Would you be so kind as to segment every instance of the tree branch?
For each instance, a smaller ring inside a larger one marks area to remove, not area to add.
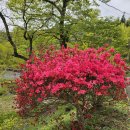
[[[13,41],[9,31],[8,25],[4,16],[2,13],[3,12],[0,12],[0,16],[2,20],[5,27],[8,40],[13,48],[14,53],[13,56],[19,58],[24,59],[22,60],[27,60],[27,58],[19,54],[18,54],[16,45],[15,44]]]
[[[55,3],[55,2],[48,0],[42,0],[49,3],[55,7],[60,13],[60,15],[62,11]]]
[[[24,36],[25,40],[28,40],[27,33],[27,24],[28,24],[25,18],[26,8],[26,0],[24,0],[24,6],[22,10],[22,16],[24,23]]]

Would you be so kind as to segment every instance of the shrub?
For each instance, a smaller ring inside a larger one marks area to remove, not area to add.
[[[3,87],[0,86],[0,96],[5,95],[3,94],[7,94],[8,90],[7,92],[7,88]]]
[[[17,118],[16,113],[12,112],[8,112],[10,113],[0,113],[0,129],[4,130],[7,129],[5,130],[10,130],[14,128],[16,124],[17,121],[18,123],[18,116]]]
[[[45,53],[45,54],[38,57],[34,55],[27,61],[25,65],[22,65],[23,71],[22,71],[20,79],[17,79],[17,84],[18,86],[16,90],[17,95],[16,100],[16,106],[19,110],[19,115],[26,115],[30,114],[36,116],[40,113],[48,110],[47,102],[51,99],[53,104],[60,103],[69,103],[76,107],[77,113],[77,119],[80,127],[83,130],[85,129],[85,118],[90,118],[91,115],[88,117],[88,110],[91,107],[97,108],[96,107],[102,104],[104,97],[111,96],[114,100],[125,98],[126,96],[124,89],[126,85],[125,71],[127,70],[127,66],[121,57],[120,54],[116,54],[113,48],[109,49],[105,48],[106,47],[102,47],[98,49],[90,48],[86,50],[80,50],[77,48],[70,49],[72,48],[56,50],[52,48]]]

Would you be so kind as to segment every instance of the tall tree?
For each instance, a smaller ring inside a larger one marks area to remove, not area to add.
[[[91,8],[92,3],[88,0],[76,1],[78,0],[53,0],[55,1],[49,0],[41,0],[43,1],[36,0],[17,0],[17,2],[13,0],[10,0],[8,6],[9,4],[10,9],[15,13],[15,18],[16,16],[16,13],[21,16],[23,16],[21,19],[22,19],[22,23],[24,23],[25,35],[27,32],[26,30],[30,27],[26,25],[31,23],[31,27],[33,28],[37,25],[34,21],[36,21],[42,28],[45,32],[50,33],[50,35],[53,35],[59,42],[61,46],[67,47],[67,43],[69,40],[69,32],[73,24],[77,24],[78,23],[77,21],[79,20],[92,19],[91,15],[90,15],[94,10],[95,9]],[[52,29],[50,28],[56,28],[57,32],[57,33]],[[97,17],[96,9],[95,13],[96,15],[92,17]],[[21,18],[19,17],[16,18],[20,19]],[[22,4],[20,4],[20,1],[21,1]],[[32,23],[31,21],[33,21],[33,24]],[[28,38],[28,39],[32,40],[29,38]],[[21,11],[21,15],[20,13]],[[29,17],[29,21],[28,19]]]
[[[58,30],[58,34],[60,35],[55,35],[60,42],[60,45],[65,47],[65,48],[67,47],[67,43],[69,40],[69,32],[73,24],[77,24],[79,19],[80,20],[91,19],[90,15],[88,14],[95,9],[93,9],[90,6],[91,4],[89,0],[75,1],[77,0],[58,0],[54,1],[50,0],[43,0],[43,3],[47,3],[46,7],[47,6],[52,6],[52,12],[49,12],[55,17],[52,17],[56,20],[52,22],[56,22],[55,21],[57,22],[53,24],[56,26],[57,26]]]
[[[13,25],[18,27],[19,28],[23,30],[23,36],[25,40],[29,41],[29,56],[31,55],[33,48],[33,42],[35,38],[36,36],[37,38],[37,32],[43,28],[43,26],[46,26],[46,24],[49,18],[47,16],[44,20],[43,15],[45,11],[45,10],[41,5],[39,1],[35,0],[11,0],[8,2],[8,6],[11,11],[12,11]]]
[[[25,40],[29,41],[29,53],[27,58],[18,54],[17,49],[17,47],[11,36],[5,17],[1,11],[0,16],[4,23],[8,38],[9,41],[13,47],[14,51],[14,56],[27,60],[30,55],[31,55],[33,48],[33,42],[36,37],[38,37],[39,33],[38,35],[39,30],[43,30],[51,35],[53,35],[58,41],[59,39],[60,46],[64,46],[65,48],[67,47],[67,43],[69,40],[69,33],[72,26],[73,25],[78,23],[78,21],[86,20],[86,18],[89,22],[93,17],[89,14],[95,10],[91,7],[91,3],[90,0],[81,0],[83,1],[75,0],[53,0],[55,1],[49,0],[9,0],[7,4],[9,9],[11,10],[12,16],[11,14],[11,19],[13,22],[13,26],[16,26],[22,29],[23,29],[23,36]],[[94,17],[97,17],[97,13],[95,13]],[[109,0],[103,0],[106,2]],[[95,3],[95,0],[92,1]]]
[[[45,9],[44,10],[39,2],[40,1],[28,0],[11,0],[7,2],[7,5],[11,12],[11,17],[8,16],[3,13],[1,10],[0,15],[0,16],[4,24],[6,31],[6,35],[7,33],[8,40],[12,46],[14,51],[14,56],[26,60],[31,56],[33,48],[33,42],[34,40],[39,34],[36,33],[44,27],[42,26],[46,26],[46,24],[49,18],[47,16],[43,21],[42,15],[43,17],[43,11],[44,13]],[[22,37],[29,42],[28,56],[26,57],[19,54],[17,50],[17,46],[13,39],[13,38],[10,31],[9,30],[8,23],[7,25],[6,17],[10,17],[9,18],[12,22],[12,24],[13,26],[23,30],[23,34]]]

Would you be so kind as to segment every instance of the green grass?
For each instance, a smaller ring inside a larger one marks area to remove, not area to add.
[[[15,95],[11,94],[8,94],[0,96],[0,130],[58,130],[59,124],[62,125],[60,126],[60,130],[70,130],[70,114],[75,114],[76,112],[75,108],[70,105],[63,105],[58,107],[58,109],[56,109],[54,113],[46,114],[48,113],[41,115],[38,121],[35,121],[34,118],[25,118],[23,119],[18,116],[15,111],[12,107]],[[92,112],[92,118],[86,120],[86,130],[97,130],[95,129],[102,130],[130,130],[130,125],[129,127],[130,121],[130,119],[128,119],[128,105],[126,101],[118,101],[120,102],[113,101],[115,102],[111,102],[110,104],[106,102],[106,103],[104,106],[100,111]],[[66,108],[69,108],[67,107],[71,108],[70,111],[66,111]],[[74,117],[76,120],[75,116]],[[61,126],[63,127],[62,129]]]
[[[14,111],[13,107],[12,109],[13,103],[13,101],[14,95],[8,94],[10,95],[6,95],[0,96],[0,113],[5,113],[8,112],[6,113]]]
[[[93,118],[88,120],[87,121],[88,125],[92,128],[89,130],[95,130],[96,128],[100,130],[129,130],[130,128],[128,125],[129,124],[128,119],[128,104],[124,101],[120,101],[118,102],[113,102],[113,104],[106,106],[101,110],[99,111],[93,112]]]
[[[9,92],[8,91],[7,88],[3,87],[0,87],[0,96],[5,95]]]
[[[36,121],[32,118],[21,119],[16,113],[13,107],[12,108],[15,95],[10,94],[8,95],[4,95],[0,96],[0,126],[0,130],[5,130],[3,129],[10,130],[16,130],[18,129],[23,130],[21,129],[30,130],[54,130],[52,129],[56,130],[60,122],[60,124],[64,124],[64,126],[70,126],[70,113],[75,111],[76,110],[72,107],[70,108],[72,108],[70,112],[66,112],[65,110],[68,105],[59,106],[55,113],[54,113],[47,115],[43,115],[39,118],[38,122],[34,122]],[[56,121],[56,120],[58,120],[57,124]]]
[[[68,112],[66,112],[65,108],[70,107],[68,105],[64,105],[59,107],[58,108],[55,112],[55,113],[52,114],[46,117],[45,118],[43,121],[44,122],[46,122],[45,127],[44,125],[39,129],[42,130],[50,130],[54,129],[54,130],[58,129],[60,123],[61,126],[61,123],[63,127],[66,127],[62,129],[66,130],[65,129],[69,130],[70,128],[70,115],[73,111],[74,114],[75,110],[75,109],[71,107],[72,109]]]

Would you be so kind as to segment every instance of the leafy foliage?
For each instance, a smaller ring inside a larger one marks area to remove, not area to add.
[[[76,48],[72,49],[71,48],[59,50],[60,51],[56,51],[52,48],[49,52],[49,49],[44,55],[40,55],[40,58],[36,57],[35,55],[29,60],[27,62],[23,67],[23,71],[20,79],[17,80],[18,87],[16,90],[17,95],[16,99],[17,103],[16,105],[19,110],[19,115],[25,115],[30,113],[33,114],[33,112],[40,113],[46,109],[44,105],[44,100],[48,99],[55,99],[60,100],[65,103],[71,103],[76,107],[77,111],[77,118],[83,128],[84,124],[85,117],[88,111],[90,103],[94,108],[95,108],[102,103],[105,96],[110,96],[114,99],[121,99],[126,97],[124,89],[126,87],[126,83],[125,72],[127,69],[125,62],[121,58],[120,54],[115,54],[114,49],[112,48],[108,50],[104,47],[98,49],[90,48],[83,51]]]

